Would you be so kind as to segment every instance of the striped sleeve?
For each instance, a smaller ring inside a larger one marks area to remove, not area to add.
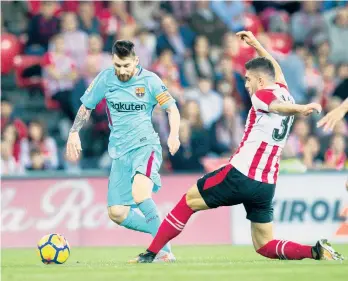
[[[266,112],[269,112],[269,106],[271,103],[273,101],[277,99],[275,95],[273,94],[272,90],[258,90],[252,97],[252,103],[255,109],[258,110]]]

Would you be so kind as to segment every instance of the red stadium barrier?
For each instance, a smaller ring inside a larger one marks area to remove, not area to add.
[[[3,248],[14,247],[34,247],[39,239],[45,234],[54,232],[63,234],[73,246],[100,246],[147,245],[151,240],[151,235],[139,233],[117,226],[109,220],[106,207],[107,183],[107,178],[83,178],[81,179],[37,179],[15,180],[2,180],[2,210],[1,214],[2,236],[1,240]],[[175,240],[174,244],[231,244],[230,213],[230,208],[221,208],[214,210],[198,213],[193,216],[182,235]],[[162,218],[174,207],[177,202],[190,186],[195,183],[199,175],[183,175],[179,176],[162,176],[163,187],[159,193],[154,196]]]

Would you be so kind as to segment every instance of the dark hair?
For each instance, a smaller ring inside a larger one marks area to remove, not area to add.
[[[135,56],[134,45],[131,41],[127,40],[117,40],[114,44],[112,48],[112,53],[113,55],[117,55],[118,57],[122,58],[130,56]]]
[[[271,61],[268,59],[264,57],[258,57],[248,61],[245,65],[246,70],[253,70],[260,71],[265,73],[274,79],[275,77],[275,70],[273,65]]]

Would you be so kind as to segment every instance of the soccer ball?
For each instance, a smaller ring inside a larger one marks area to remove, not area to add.
[[[63,235],[55,234],[48,234],[41,238],[38,243],[38,248],[37,252],[41,260],[45,264],[62,264],[66,262],[70,255],[70,247],[68,242]]]

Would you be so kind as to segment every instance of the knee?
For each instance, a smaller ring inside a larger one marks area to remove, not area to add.
[[[197,211],[209,209],[202,197],[198,189],[197,185],[195,185],[189,189],[186,195],[186,202],[189,207],[194,211]]]
[[[139,204],[149,198],[151,198],[151,196],[153,184],[151,180],[145,176],[141,174],[136,174],[132,187],[132,195],[133,199],[136,204]]]
[[[109,218],[113,221],[118,224],[120,224],[127,218],[129,210],[129,207],[127,206],[113,206],[108,208],[108,212]]]
[[[192,209],[194,206],[195,197],[192,191],[192,189],[189,189],[191,190],[187,190],[189,191],[187,192],[185,197],[187,205]]]
[[[135,203],[138,204],[142,203],[144,201],[149,198],[151,198],[151,195],[150,195],[146,193],[145,194],[141,192],[139,192],[135,190],[132,191],[132,196]]]

